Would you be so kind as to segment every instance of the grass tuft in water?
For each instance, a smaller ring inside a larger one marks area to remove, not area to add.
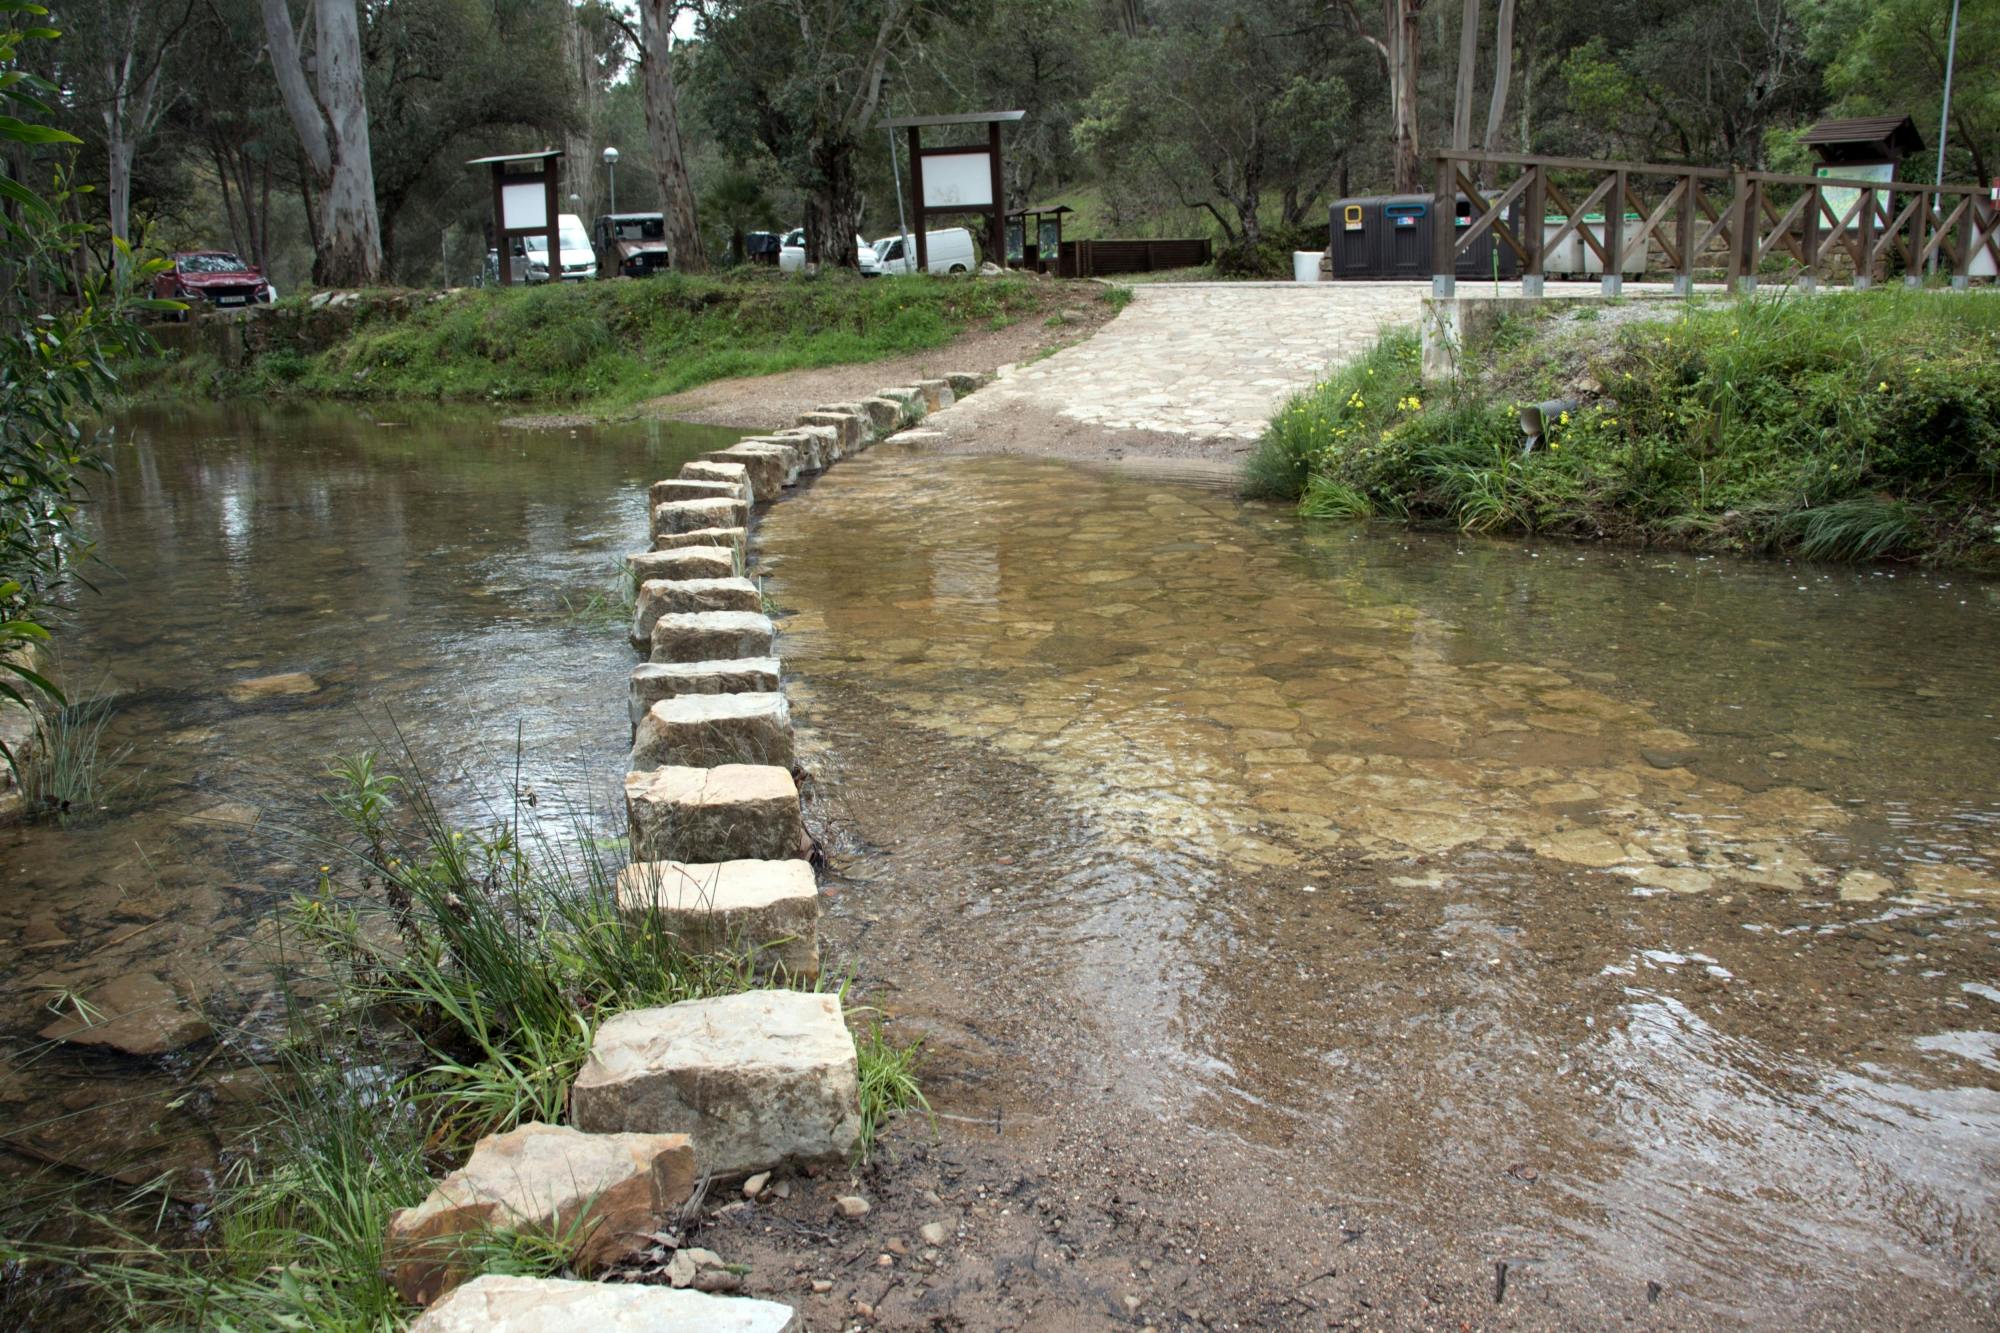
[[[88,822],[102,815],[110,800],[131,782],[131,775],[123,771],[132,753],[132,746],[106,746],[105,733],[115,711],[112,699],[101,693],[72,698],[43,715],[36,728],[35,741],[23,774],[23,793],[34,816],[68,826]]]
[[[860,1156],[864,1161],[871,1155],[877,1134],[892,1117],[912,1107],[919,1107],[929,1116],[931,1109],[916,1076],[922,1058],[921,1041],[898,1047],[888,1039],[879,1023],[875,1023],[855,1041],[859,1067],[861,1119]]]

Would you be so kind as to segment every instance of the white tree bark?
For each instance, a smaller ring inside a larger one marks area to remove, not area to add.
[[[654,154],[662,203],[664,228],[672,269],[684,272],[707,272],[707,252],[700,235],[691,184],[687,172],[678,118],[677,89],[671,62],[671,31],[679,6],[676,0],[640,0],[641,36],[640,74],[650,143]]]
[[[1483,147],[1487,153],[1497,153],[1510,87],[1513,58],[1513,33],[1515,0],[1500,0],[1497,26],[1494,80],[1489,105]],[[1524,142],[1518,151],[1527,152],[1529,148]]]
[[[1478,49],[1480,0],[1464,0],[1458,65],[1456,80],[1452,137],[1452,148],[1462,151],[1471,148],[1472,118]]]
[[[379,280],[382,264],[379,216],[375,199],[357,0],[316,0],[314,42],[317,81],[308,81],[287,0],[261,0],[270,55],[280,92],[313,175],[319,221],[313,280],[323,286],[349,287],[370,285]]]

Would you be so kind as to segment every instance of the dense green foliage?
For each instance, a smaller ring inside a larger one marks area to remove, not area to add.
[[[1288,405],[1273,422],[1250,473],[1255,492],[1297,498],[1308,515],[1353,517],[1372,514],[1480,531],[1616,537],[1832,559],[1910,558],[1980,568],[2000,568],[2000,300],[1897,288],[1855,293],[1702,302],[1609,330],[1547,314],[1502,329],[1491,346],[1469,356],[1488,368],[1456,392],[1427,399],[1419,382],[1415,336],[1393,333],[1366,357]],[[1554,396],[1578,396],[1579,409],[1551,431],[1546,447],[1524,454],[1516,406]]]
[[[144,339],[132,316],[129,280],[145,281],[150,270],[125,261],[97,274],[80,276],[74,261],[79,250],[99,238],[99,227],[72,220],[74,199],[68,170],[52,168],[51,189],[39,192],[22,180],[0,175],[0,413],[0,699],[22,702],[34,691],[57,697],[55,686],[31,666],[29,651],[49,639],[53,599],[84,548],[77,524],[84,480],[102,465],[91,419],[115,382],[110,359],[135,350]],[[57,35],[47,28],[0,28],[0,145],[64,150],[78,139],[45,123],[55,115],[44,99],[56,91],[49,83],[20,68],[24,49]],[[43,14],[39,6],[15,3],[2,6],[18,18]],[[0,744],[0,756],[11,766],[16,758]]]
[[[672,274],[649,280],[463,291],[432,302],[386,302],[336,341],[315,343],[311,312],[296,304],[267,318],[272,327],[262,353],[231,373],[203,357],[154,369],[148,378],[154,388],[193,388],[216,392],[375,398],[404,397],[620,405],[725,378],[872,360],[938,347],[967,329],[998,327],[1057,304],[1102,298],[1103,291],[1014,280],[954,280],[917,277],[865,281],[842,273],[791,281],[768,272],[705,279]]]

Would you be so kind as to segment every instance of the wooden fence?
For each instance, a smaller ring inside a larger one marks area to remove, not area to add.
[[[1059,270],[1060,276],[1082,278],[1123,273],[1148,272],[1205,265],[1212,259],[1212,243],[1206,239],[1162,239],[1158,240],[1067,240],[1062,243]]]
[[[1697,268],[1720,269],[1739,290],[1752,290],[1768,258],[1783,254],[1796,264],[1796,279],[1809,287],[1825,278],[1835,258],[1845,255],[1856,287],[1899,273],[1913,285],[1932,272],[1947,274],[1956,287],[2000,269],[2000,210],[1979,187],[1795,176],[1742,170],[1451,151],[1437,156],[1433,216],[1441,222],[1456,215],[1462,202],[1471,205],[1467,225],[1433,227],[1433,287],[1436,295],[1452,295],[1457,260],[1488,230],[1520,259],[1524,292],[1540,295],[1546,254],[1575,236],[1601,263],[1605,292],[1618,291],[1628,255],[1654,245],[1662,252],[1678,291],[1690,291]],[[1489,171],[1500,183],[1487,188],[1478,182]],[[1550,211],[1564,216],[1561,225],[1543,223]],[[1602,223],[1584,223],[1591,212],[1602,212]]]

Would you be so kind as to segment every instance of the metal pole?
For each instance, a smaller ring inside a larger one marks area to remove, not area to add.
[[[616,189],[615,182],[616,160],[607,163],[609,205],[609,213],[615,216],[618,211],[616,205]]]
[[[1940,189],[1934,197],[1935,208],[1942,217],[1942,200],[1941,189],[1944,173],[1955,57],[1955,50],[1959,16],[1959,0],[1953,0],[1952,13],[1940,115],[1939,145],[1934,185]],[[1933,255],[1931,262],[1932,272],[1936,270],[1937,256]]]
[[[909,231],[902,188],[901,171],[897,152],[895,130],[891,128],[885,131],[888,137],[892,161],[892,177],[895,187],[899,221],[899,233],[902,244],[901,252],[906,263],[911,253]]]

